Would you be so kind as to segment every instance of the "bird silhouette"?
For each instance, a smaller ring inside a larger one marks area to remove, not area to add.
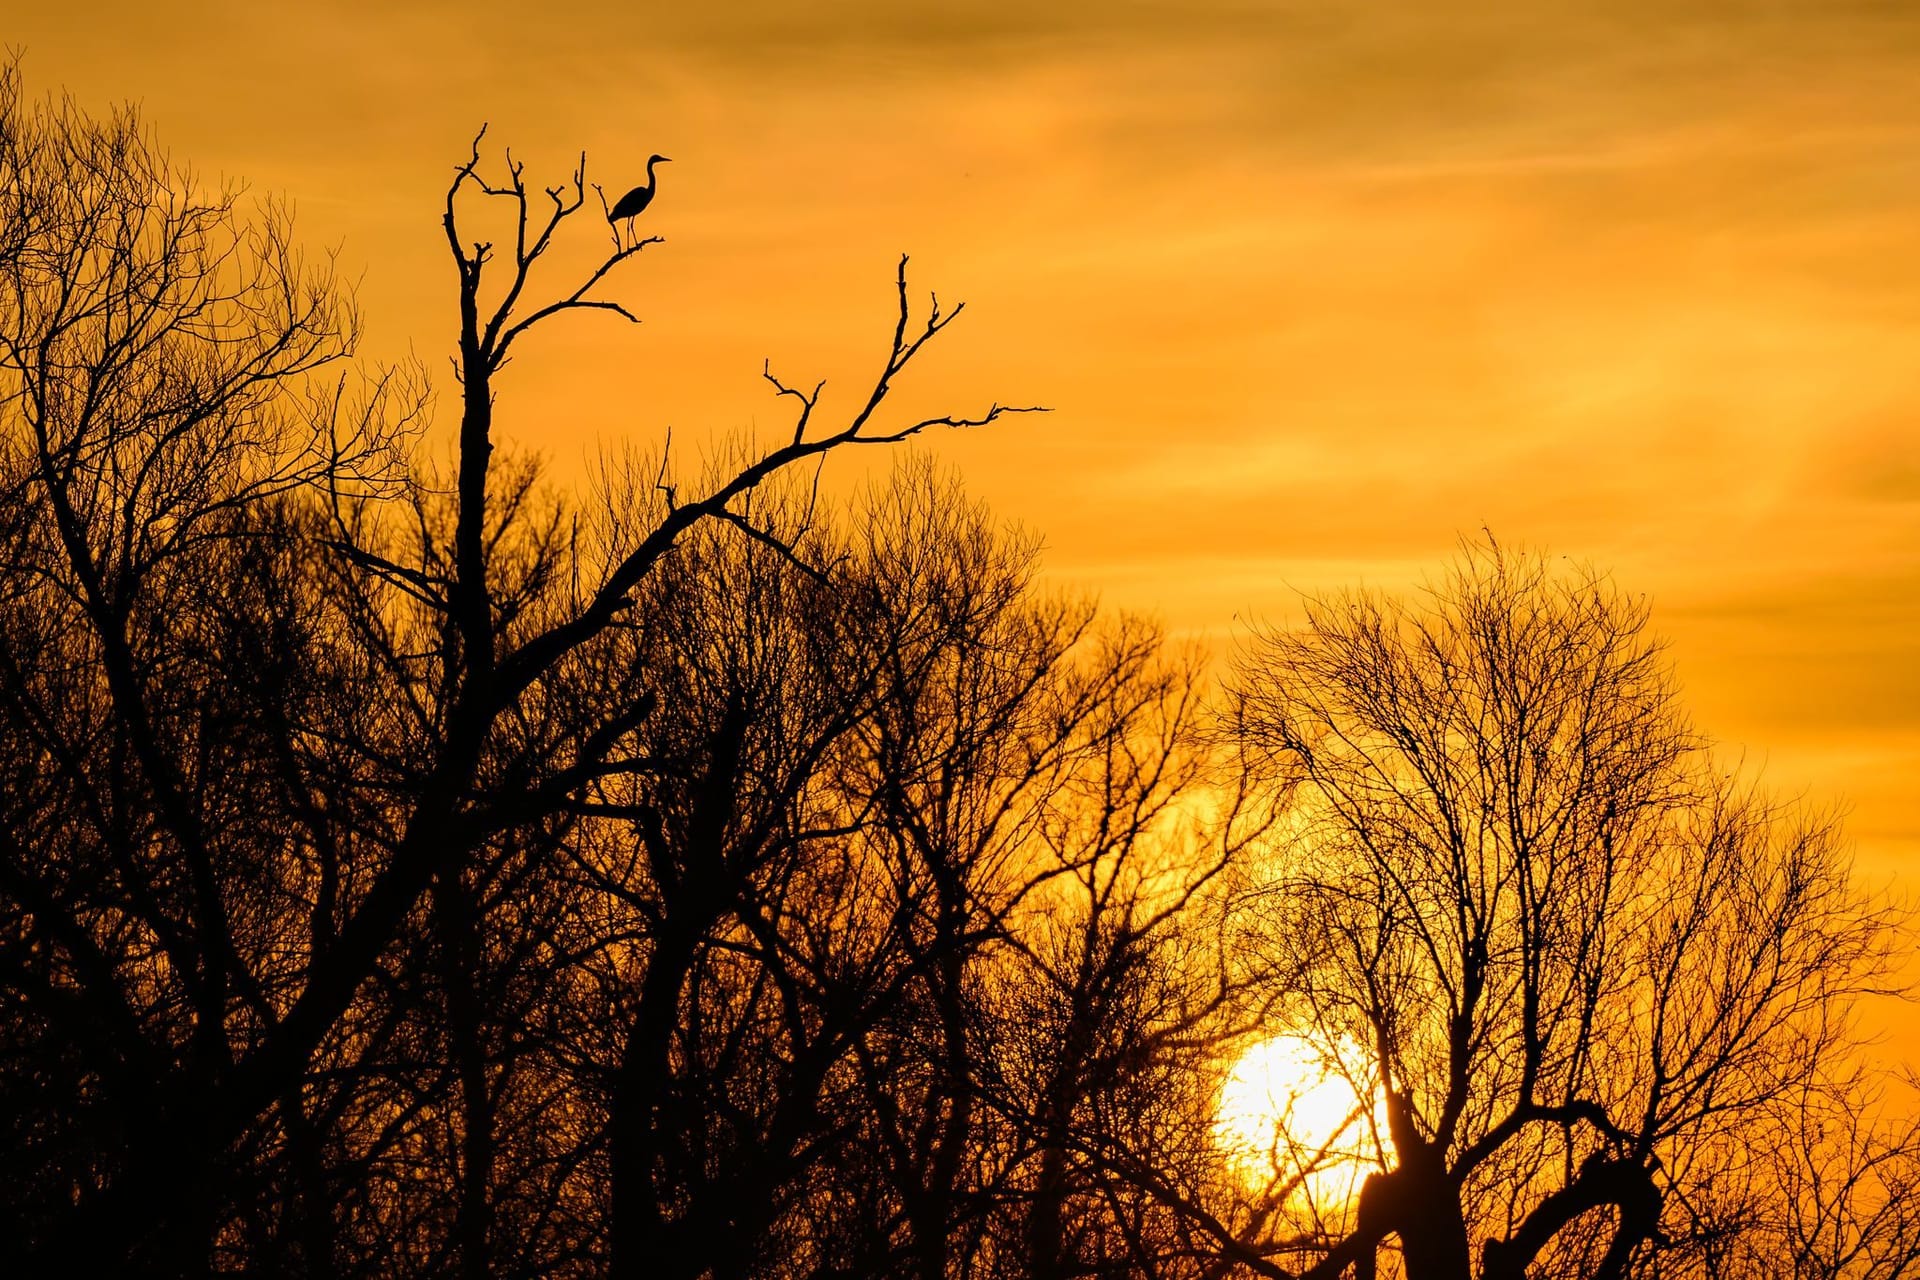
[[[647,161],[647,183],[634,188],[621,197],[608,212],[609,223],[617,225],[624,220],[627,230],[631,234],[633,220],[647,208],[653,199],[656,191],[656,180],[654,170],[657,163],[670,162],[670,158],[655,153]]]

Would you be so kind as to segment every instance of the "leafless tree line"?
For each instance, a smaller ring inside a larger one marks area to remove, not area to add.
[[[1893,982],[1898,922],[1851,883],[1835,823],[1748,785],[1686,723],[1639,603],[1537,558],[1481,546],[1423,603],[1352,596],[1320,601],[1303,630],[1252,637],[1224,691],[1149,625],[1035,583],[1037,549],[920,461],[841,510],[815,496],[825,456],[1018,412],[897,419],[888,392],[958,312],[914,308],[903,264],[882,368],[845,415],[769,374],[792,430],[682,476],[667,453],[612,455],[589,486],[563,492],[504,442],[506,363],[568,311],[631,317],[617,291],[654,240],[620,242],[576,279],[555,264],[587,204],[584,165],[550,188],[476,143],[455,169],[442,214],[460,324],[453,460],[431,463],[425,377],[356,360],[359,317],[328,263],[301,255],[284,209],[177,171],[136,118],[26,100],[15,67],[0,77],[0,1253],[10,1274],[781,1277],[1673,1276],[1913,1276],[1917,1135],[1875,1117],[1876,1081],[1853,1054],[1852,1000]],[[1216,1134],[1220,1083],[1240,1050],[1281,1027],[1328,1047],[1363,1099],[1348,1127],[1370,1154],[1362,1192],[1330,1201],[1304,1192],[1328,1152],[1282,1132],[1265,1179],[1230,1160]]]

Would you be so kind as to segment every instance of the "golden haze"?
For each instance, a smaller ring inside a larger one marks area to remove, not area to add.
[[[780,421],[758,369],[850,388],[879,358],[894,254],[913,252],[915,279],[972,308],[908,391],[915,403],[1046,402],[1056,414],[932,443],[999,512],[1045,531],[1052,571],[1190,632],[1224,637],[1237,617],[1285,617],[1294,587],[1410,581],[1474,528],[1611,565],[1629,588],[1648,591],[1704,726],[1764,758],[1773,783],[1847,804],[1866,875],[1920,889],[1920,114],[1920,11],[1899,4],[1646,2],[1423,4],[1252,3],[672,4],[362,4],[150,6],[116,2],[10,12],[4,27],[36,88],[66,85],[91,108],[136,99],[182,159],[296,197],[304,233],[360,272],[375,354],[420,353],[444,376],[453,282],[436,215],[448,175],[479,121],[552,181],[586,148],[593,177],[620,188],[655,150],[672,156],[647,228],[666,237],[629,278],[640,330],[588,316],[519,361],[502,421],[565,472],[598,440],[704,437]]]

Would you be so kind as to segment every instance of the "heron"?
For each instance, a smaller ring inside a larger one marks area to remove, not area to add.
[[[654,153],[647,162],[647,182],[630,190],[613,205],[607,215],[609,223],[616,225],[623,221],[627,224],[626,229],[631,234],[633,220],[649,206],[656,192],[655,166],[659,163],[670,162],[670,158]]]

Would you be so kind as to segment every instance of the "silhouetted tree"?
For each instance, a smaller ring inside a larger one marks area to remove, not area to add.
[[[1645,632],[1646,608],[1591,571],[1555,571],[1545,559],[1485,544],[1414,602],[1352,592],[1310,602],[1304,629],[1260,634],[1238,665],[1236,732],[1293,801],[1292,832],[1267,901],[1267,938],[1285,1024],[1365,1062],[1362,1094],[1380,1099],[1379,1165],[1335,1231],[1309,1230],[1296,1242],[1308,1275],[1373,1274],[1375,1254],[1390,1237],[1408,1277],[1620,1275],[1683,1247],[1696,1230],[1691,1202],[1750,1125],[1845,1060],[1850,998],[1887,982],[1890,917],[1852,886],[1834,822],[1767,798],[1726,766],[1685,721],[1658,646]]]
[[[848,445],[897,442],[935,425],[981,425],[1007,411],[879,425],[890,384],[957,312],[911,326],[903,261],[897,325],[881,374],[841,426],[817,425],[818,394],[790,391],[802,408],[791,437],[685,500],[664,481],[654,520],[585,553],[528,470],[495,458],[496,377],[519,342],[563,311],[625,309],[594,291],[653,240],[615,248],[583,281],[540,298],[534,271],[583,202],[584,176],[530,197],[517,162],[489,181],[477,145],[450,185],[443,220],[459,283],[461,416],[452,489],[442,498],[405,470],[400,447],[414,407],[405,379],[379,377],[357,400],[327,368],[352,353],[355,318],[328,274],[303,265],[276,205],[254,212],[174,171],[130,113],[97,122],[66,103],[27,106],[9,68],[1,112],[0,376],[5,376],[9,774],[4,822],[11,1098],[45,1087],[12,1176],[10,1244],[29,1266],[183,1274],[222,1258],[280,1257],[330,1271],[338,1226],[323,1203],[358,1171],[385,1164],[397,1174],[451,1159],[444,1210],[367,1199],[359,1225],[423,1268],[491,1272],[505,1026],[488,1013],[489,979],[509,980],[525,917],[499,897],[523,891],[577,799],[614,771],[651,704],[641,675],[626,694],[546,726],[546,698],[627,626],[644,583],[692,529],[717,521],[764,542],[747,500],[769,477]],[[509,258],[459,232],[467,196],[506,206]]]
[[[8,1274],[951,1279],[1399,1275],[1903,1278],[1920,1255],[1920,1137],[1875,1112],[1876,1079],[1850,1056],[1849,999],[1886,980],[1890,917],[1851,886],[1834,822],[1745,785],[1685,722],[1639,605],[1596,576],[1481,547],[1422,604],[1342,595],[1247,648],[1222,712],[1197,657],[1170,654],[1158,628],[1038,585],[1038,550],[921,460],[844,506],[820,500],[817,467],[828,454],[1005,416],[889,418],[891,388],[958,312],[913,313],[901,260],[892,333],[877,375],[830,426],[822,395],[764,376],[795,418],[767,449],[739,443],[687,479],[666,449],[616,451],[580,486],[555,486],[495,428],[517,409],[503,370],[567,312],[633,318],[614,289],[657,238],[610,233],[605,257],[556,284],[589,183],[529,187],[522,164],[469,149],[439,215],[453,268],[459,417],[446,464],[430,461],[424,377],[355,363],[358,316],[330,269],[295,250],[285,209],[176,171],[135,118],[25,102],[12,64],[0,69],[0,1260]],[[1238,1052],[1278,1028],[1305,1038],[1365,1097],[1335,1142],[1277,1132],[1266,1178],[1219,1131],[1220,1088]],[[1354,1147],[1371,1153],[1357,1196],[1317,1189]]]
[[[287,948],[310,908],[292,883],[307,867],[286,855],[303,822],[273,766],[274,727],[262,709],[336,666],[313,593],[297,583],[294,499],[318,486],[377,493],[392,483],[398,382],[375,383],[356,412],[347,380],[328,371],[351,351],[357,320],[326,269],[303,263],[278,205],[243,214],[235,191],[209,191],[169,166],[129,114],[98,123],[65,102],[27,107],[13,67],[0,74],[0,410],[6,417],[0,476],[6,508],[3,714],[9,758],[0,877],[13,947],[31,963],[9,966],[8,1061],[38,1079],[33,1140],[17,1150],[9,1245],[71,1257],[208,1256],[222,1212],[224,1167],[247,1120],[277,1105],[298,1076],[250,1087],[249,1070],[304,985],[304,959]]]

